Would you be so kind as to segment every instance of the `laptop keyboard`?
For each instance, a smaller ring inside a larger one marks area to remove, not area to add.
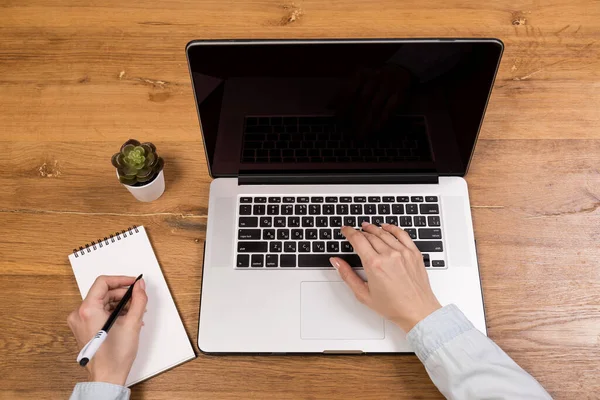
[[[344,131],[336,122],[335,117],[319,116],[254,117],[250,116],[245,119],[241,160],[245,163],[303,163],[344,162],[388,162],[411,161],[431,161],[424,117],[420,116],[394,116],[383,131],[374,137],[360,139]]]
[[[385,223],[400,226],[409,234],[423,255],[425,267],[435,269],[446,268],[445,264],[439,201],[437,196],[399,196],[395,195],[359,196],[242,196],[238,197],[238,232],[236,242],[236,267],[242,269],[276,268],[287,269],[332,268],[329,262],[330,257],[335,256],[346,260],[352,267],[362,268],[360,259],[350,244],[340,232],[342,225],[350,226],[359,229],[363,221],[378,225]]]

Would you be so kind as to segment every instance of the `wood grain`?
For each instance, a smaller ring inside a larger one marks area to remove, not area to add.
[[[474,37],[499,37],[507,46],[468,177],[489,332],[490,336],[548,389],[555,398],[593,398],[600,390],[600,250],[600,6],[592,0],[538,2],[418,1],[240,1],[142,0],[134,2],[83,0],[0,0],[0,273],[0,399],[67,398],[75,382],[86,378],[75,364],[76,344],[62,320],[81,301],[66,256],[74,247],[133,224],[146,226],[191,340],[196,343],[200,280],[210,178],[207,172],[184,51],[187,41],[203,38]],[[134,399],[212,398],[309,399],[362,398],[441,398],[415,356],[323,357],[212,357],[199,354],[198,359],[134,387]],[[150,205],[137,202],[117,183],[108,158],[129,136],[155,142],[167,163],[165,196]]]

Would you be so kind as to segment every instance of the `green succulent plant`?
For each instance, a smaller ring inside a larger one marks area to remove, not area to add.
[[[157,155],[155,146],[151,142],[141,143],[133,138],[123,144],[119,152],[113,155],[111,161],[113,166],[117,169],[120,182],[126,185],[135,186],[142,186],[152,182],[164,167],[164,160]]]

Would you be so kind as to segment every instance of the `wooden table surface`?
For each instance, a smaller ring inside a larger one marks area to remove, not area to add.
[[[597,0],[484,2],[475,0],[405,1],[257,1],[193,0],[127,2],[111,0],[0,0],[0,399],[67,398],[74,384],[87,376],[74,362],[78,348],[64,320],[81,301],[67,257],[74,247],[133,224],[145,225],[192,342],[196,342],[203,244],[205,236],[209,180],[184,51],[187,41],[200,38],[497,37],[507,46],[468,177],[489,335],[558,399],[597,398],[600,388],[600,113],[600,4]],[[306,398],[441,398],[416,356],[376,356],[216,357],[199,354],[197,359],[134,387],[133,399]],[[116,180],[109,159],[123,141],[131,137],[154,142],[166,161],[166,194],[150,205],[137,202]]]

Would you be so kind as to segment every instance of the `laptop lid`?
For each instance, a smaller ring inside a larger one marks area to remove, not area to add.
[[[211,177],[254,176],[286,177],[291,176],[375,176],[382,174],[414,176],[427,175],[463,176],[467,171],[504,47],[499,40],[444,40],[328,40],[290,41],[195,41],[188,44],[186,50],[209,169]]]

